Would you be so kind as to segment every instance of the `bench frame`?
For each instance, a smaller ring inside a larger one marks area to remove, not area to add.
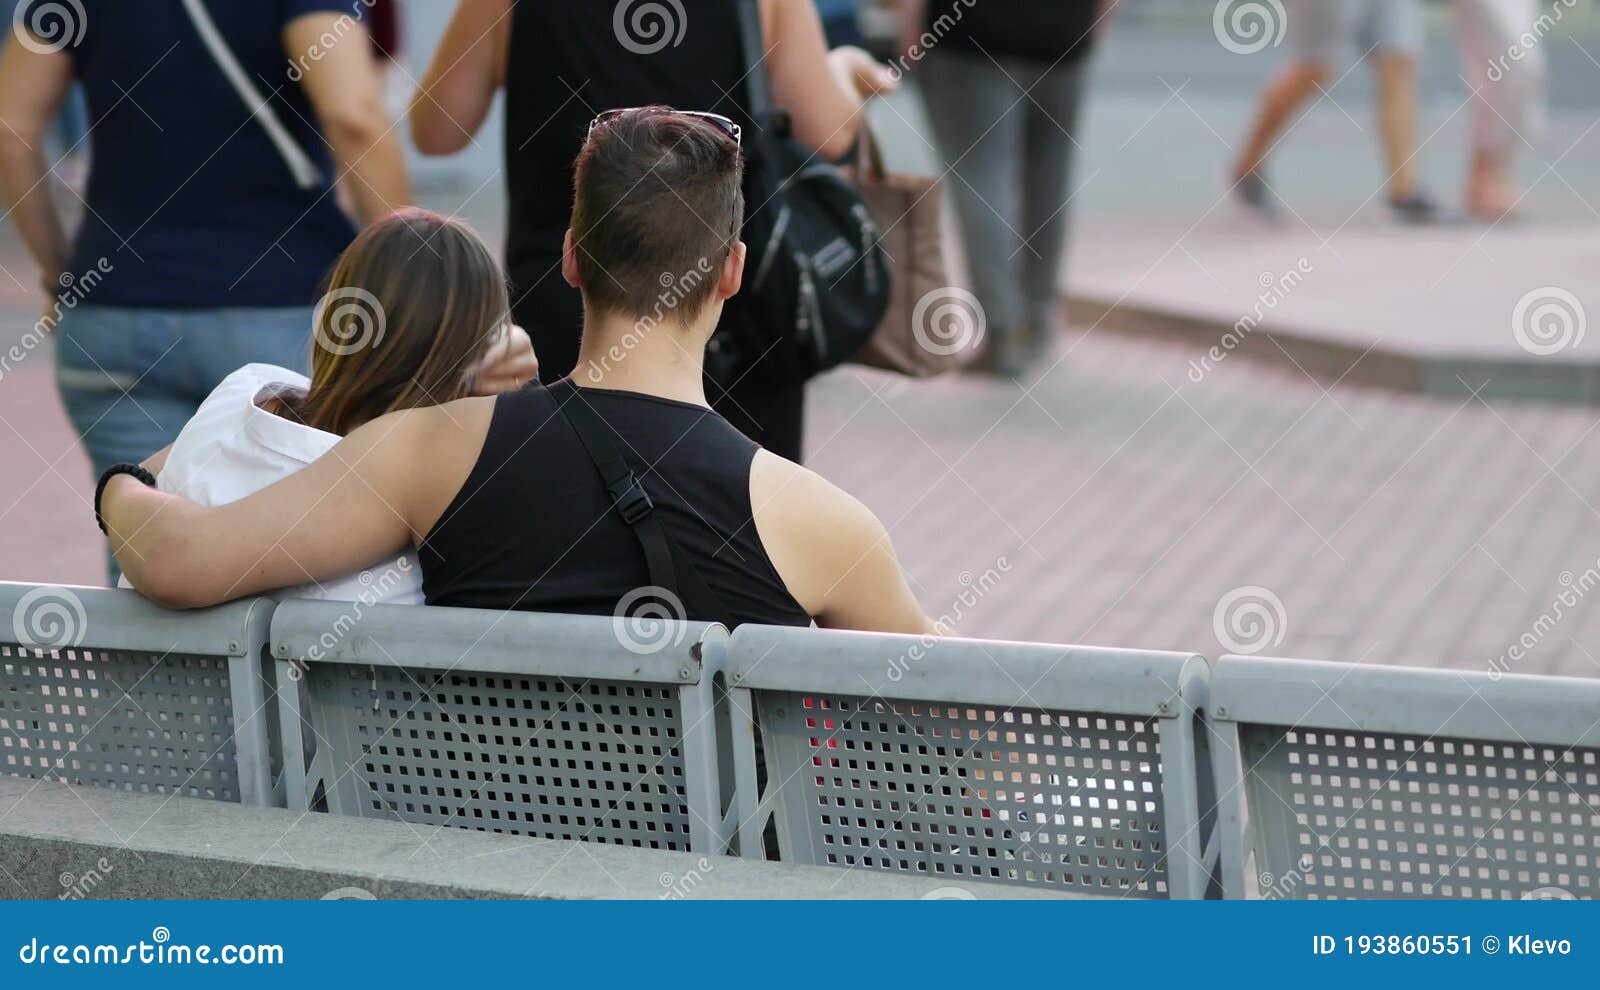
[[[243,599],[204,610],[174,612],[152,603],[134,590],[58,585],[36,585],[0,581],[0,616],[13,616],[11,635],[4,637],[22,648],[44,650],[61,659],[78,650],[216,657],[226,659],[233,712],[237,786],[240,804],[262,806],[281,803],[282,795],[274,783],[271,764],[273,721],[266,685],[267,633],[276,602],[266,598]],[[71,644],[61,645],[31,639],[17,615],[26,597],[42,589],[72,597],[82,604],[86,620]]]
[[[634,653],[619,645],[609,617],[342,602],[283,602],[271,624],[289,809],[307,810],[316,784],[323,780],[330,812],[364,814],[337,786],[327,752],[318,753],[308,774],[300,726],[301,711],[298,678],[314,645],[320,652],[319,663],[560,678],[566,680],[608,680],[674,689],[684,730],[679,743],[685,778],[684,796],[689,808],[689,844],[694,851],[724,853],[732,840],[732,824],[719,799],[720,781],[711,680],[701,659],[708,649],[728,636],[722,625],[678,622],[668,637],[675,645],[649,653]],[[348,627],[348,632],[334,640],[324,637],[329,630]],[[372,638],[372,630],[382,631],[382,643]]]
[[[1169,897],[1183,899],[1203,898],[1211,886],[1217,849],[1206,840],[1211,831],[1209,786],[1201,721],[1206,701],[1206,664],[1198,655],[1052,645],[749,626],[736,629],[718,666],[725,668],[730,697],[739,849],[748,858],[762,858],[761,834],[768,819],[777,813],[782,795],[757,793],[752,692],[762,690],[880,697],[888,700],[1067,711],[1156,720],[1160,748]],[[897,680],[885,684],[886,658],[912,657]],[[974,670],[971,652],[976,647],[996,665],[988,670]]]
[[[1484,672],[1225,655],[1217,662],[1210,679],[1213,775],[1219,798],[1217,807],[1225,898],[1244,899],[1259,895],[1247,858],[1254,854],[1257,869],[1279,869],[1292,859],[1284,834],[1268,826],[1248,808],[1247,770],[1244,766],[1239,727],[1252,725],[1468,739],[1477,741],[1551,746],[1564,749],[1600,747],[1600,680],[1548,676],[1498,675]]]

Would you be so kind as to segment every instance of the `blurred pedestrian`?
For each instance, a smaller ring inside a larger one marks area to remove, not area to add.
[[[98,474],[113,463],[138,461],[171,442],[202,401],[232,370],[256,361],[304,370],[318,282],[356,231],[332,195],[335,175],[348,176],[351,198],[363,222],[385,215],[411,198],[402,155],[382,108],[366,30],[346,0],[283,0],[270,4],[80,0],[72,5],[24,0],[29,7],[0,59],[0,189],[40,274],[47,309],[41,327],[57,332],[57,388]],[[55,116],[74,79],[83,85],[94,122],[92,161],[83,220],[70,244],[53,197],[39,138]]]
[[[62,104],[52,127],[46,153],[55,160],[52,170],[60,181],[76,190],[81,190],[86,169],[88,122],[82,87],[74,85]],[[0,0],[0,24],[16,24],[18,8],[22,6],[23,0]]]
[[[1101,0],[1015,0],[1001,5],[970,0],[912,0],[901,5],[908,61],[922,63],[916,72],[945,162],[960,181],[949,184],[954,192],[976,295],[984,313],[988,336],[985,362],[991,372],[1015,377],[1044,362],[1054,347],[1061,269],[1066,247],[1072,166],[1087,59],[1104,12]]]
[[[1543,125],[1545,61],[1536,31],[1539,8],[1537,0],[1455,0],[1463,74],[1474,91],[1471,148],[1465,198],[1465,210],[1476,218],[1493,221],[1508,214],[1520,198],[1512,172],[1518,144],[1529,147]],[[1552,17],[1573,6],[1576,0],[1560,0]]]
[[[1388,204],[1396,218],[1405,222],[1429,222],[1437,218],[1438,206],[1416,187],[1413,159],[1417,151],[1417,67],[1423,41],[1421,0],[1286,0],[1286,30],[1295,51],[1290,62],[1269,82],[1247,142],[1232,171],[1233,195],[1254,214],[1273,223],[1279,218],[1273,192],[1264,176],[1265,161],[1297,112],[1330,80],[1350,45],[1354,44],[1374,66],[1378,95],[1378,117],[1387,170]]]
[[[546,383],[567,377],[576,365],[582,322],[581,295],[561,276],[562,246],[571,213],[575,159],[595,114],[604,110],[661,104],[684,110],[715,111],[750,129],[737,0],[687,0],[670,6],[622,0],[616,3],[567,3],[461,0],[411,106],[413,141],[426,154],[451,154],[463,148],[482,124],[497,90],[506,90],[507,266],[512,280],[515,321],[530,331]],[[773,101],[790,115],[793,137],[825,159],[839,159],[853,146],[864,98],[890,82],[887,71],[857,47],[828,51],[813,0],[762,0],[760,5]],[[770,388],[749,374],[724,390],[712,383],[712,405],[746,435],[770,451],[795,461],[800,458],[804,384]],[[742,294],[731,299],[725,312],[731,320],[749,297]]]

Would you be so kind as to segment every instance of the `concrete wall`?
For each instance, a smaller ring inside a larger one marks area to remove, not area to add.
[[[309,814],[0,777],[0,897],[30,899],[372,899],[380,898],[695,899],[951,899],[1042,897],[1024,888],[909,878],[831,868],[786,866],[724,857],[525,838],[314,813]]]

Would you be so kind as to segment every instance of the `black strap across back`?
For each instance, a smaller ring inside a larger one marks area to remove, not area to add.
[[[649,494],[618,448],[611,427],[606,424],[570,381],[564,380],[549,388],[563,417],[573,429],[602,480],[616,512],[632,530],[643,548],[652,586],[676,597],[687,615],[714,616],[730,628],[737,624],[731,611],[705,581],[691,559],[687,557],[660,520]]]

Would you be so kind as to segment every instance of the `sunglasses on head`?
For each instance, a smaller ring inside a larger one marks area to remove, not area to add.
[[[686,110],[661,110],[656,112],[667,115],[685,116],[704,121],[714,126],[735,141],[736,145],[742,146],[742,127],[727,116],[710,112]],[[621,115],[630,113],[646,108],[621,108],[603,111],[591,121],[587,133],[591,134],[596,127]]]

